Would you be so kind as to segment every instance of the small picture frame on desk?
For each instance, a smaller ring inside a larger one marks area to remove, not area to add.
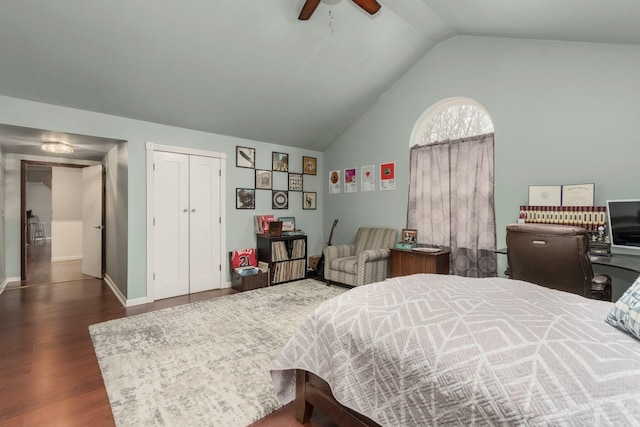
[[[282,231],[294,231],[295,229],[295,217],[278,217],[278,219],[277,220],[282,222]]]
[[[414,245],[417,241],[417,230],[415,229],[402,229],[402,231],[401,238],[403,243],[414,243]]]
[[[558,185],[530,185],[529,188],[528,204],[535,206],[561,206],[562,186]]]
[[[594,206],[595,183],[588,183],[586,184],[580,184],[562,185],[562,206]]]

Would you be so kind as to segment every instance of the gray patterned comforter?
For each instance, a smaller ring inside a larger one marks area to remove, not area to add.
[[[541,287],[525,282],[499,278],[479,279],[427,274],[397,278],[355,288],[322,304],[297,330],[275,361],[271,375],[280,400],[285,404],[295,398],[294,369],[303,369],[314,373],[330,383],[337,401],[385,426],[479,425],[640,425],[640,341],[605,323],[604,319],[613,304]]]

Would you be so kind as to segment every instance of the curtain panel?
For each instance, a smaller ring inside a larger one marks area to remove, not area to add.
[[[497,277],[496,244],[494,198],[494,154],[493,133],[472,137],[412,147],[410,157],[410,183],[407,216],[407,227],[418,230],[419,242],[451,247],[450,273],[467,277]]]

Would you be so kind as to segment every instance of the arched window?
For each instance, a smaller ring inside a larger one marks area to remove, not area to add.
[[[449,98],[435,104],[424,113],[414,129],[414,136],[411,140],[411,145],[424,145],[448,140],[459,139],[472,136],[493,133],[493,123],[488,113],[480,103],[468,98]]]
[[[450,272],[457,275],[472,277],[484,277],[497,276],[494,200],[493,124],[487,111],[478,103],[468,98],[452,98],[441,101],[427,110],[416,124],[411,138],[410,179],[407,228],[418,230],[418,240],[422,242],[451,248]]]

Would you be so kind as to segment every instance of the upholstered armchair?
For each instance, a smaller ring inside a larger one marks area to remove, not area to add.
[[[354,286],[358,286],[383,280],[387,278],[390,253],[389,248],[395,247],[397,230],[388,228],[358,228],[355,243],[349,244],[329,246],[324,249],[324,277],[327,283],[336,282]]]
[[[508,269],[510,278],[527,281],[551,288],[573,293],[587,297],[611,301],[611,278],[605,275],[594,275],[589,255],[589,243],[586,229],[580,227],[542,224],[509,224],[507,228],[506,240],[507,244]]]

